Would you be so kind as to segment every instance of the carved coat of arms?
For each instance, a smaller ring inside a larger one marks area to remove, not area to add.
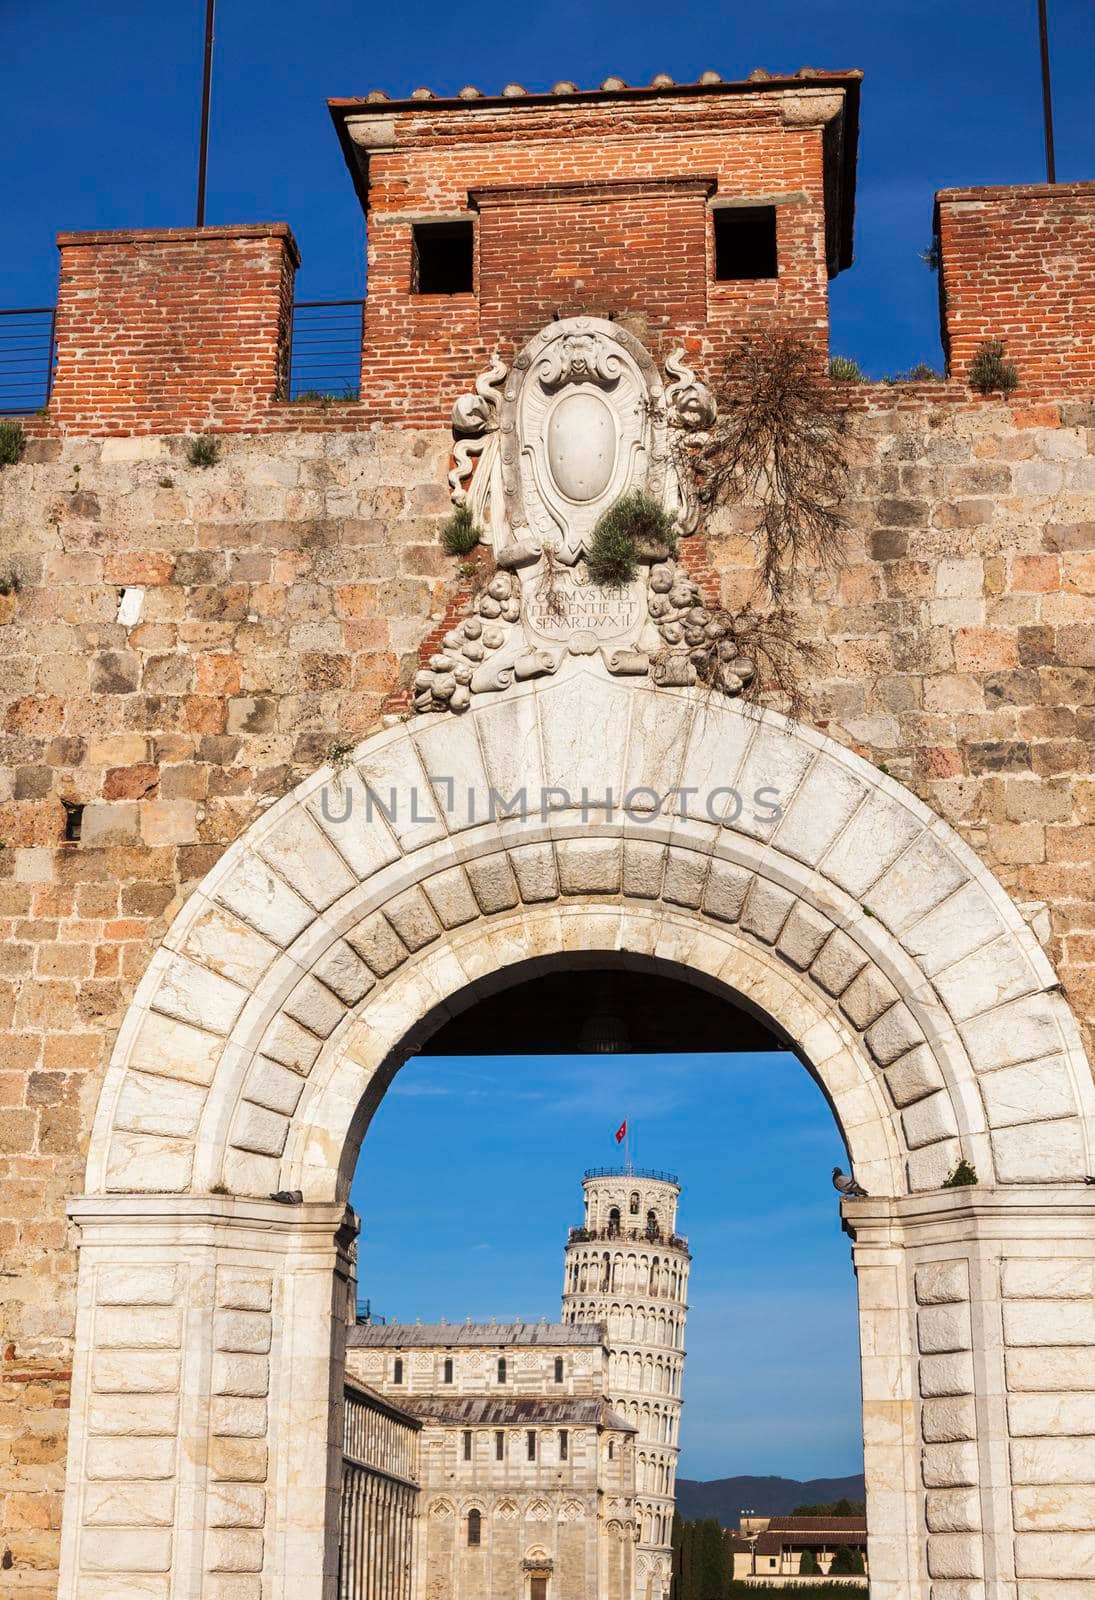
[[[416,677],[414,705],[419,712],[466,711],[476,696],[500,694],[514,682],[557,673],[574,657],[598,656],[610,675],[650,675],[657,684],[684,685],[697,681],[689,651],[711,640],[714,621],[699,590],[664,545],[636,549],[636,576],[612,587],[592,582],[585,561],[593,531],[603,513],[629,491],[640,490],[665,508],[677,538],[696,531],[697,514],[686,457],[689,441],[700,443],[717,416],[713,395],[684,363],[682,349],[668,355],[664,380],[646,349],[628,331],[607,320],[577,317],[551,323],[522,350],[509,370],[497,359],[453,408],[453,466],[448,478],[454,506],[465,508],[493,552],[495,571],[464,620],[445,635],[440,649]],[[723,687],[734,691],[734,663],[729,662]]]

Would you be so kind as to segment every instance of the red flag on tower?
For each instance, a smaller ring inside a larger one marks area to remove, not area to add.
[[[615,1132],[615,1141],[618,1145],[624,1141],[627,1135],[627,1130],[628,1126],[626,1117]]]

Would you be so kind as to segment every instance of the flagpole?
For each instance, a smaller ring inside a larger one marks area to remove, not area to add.
[[[196,210],[196,227],[205,226],[206,178],[207,170],[214,29],[215,0],[207,0],[205,28],[202,104],[201,111]]]
[[[1046,0],[1038,0],[1038,12],[1040,47],[1046,174],[1048,184],[1057,183],[1055,157],[1051,77]]]

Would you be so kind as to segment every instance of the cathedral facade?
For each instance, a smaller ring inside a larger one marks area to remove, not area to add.
[[[397,1594],[419,1600],[660,1600],[669,1590],[669,1550],[679,1421],[688,1254],[686,1242],[675,1233],[678,1183],[668,1176],[625,1168],[586,1173],[584,1225],[571,1229],[566,1255],[561,1323],[362,1323],[347,1330],[347,1392],[397,1410],[413,1432],[418,1492],[412,1539]]]

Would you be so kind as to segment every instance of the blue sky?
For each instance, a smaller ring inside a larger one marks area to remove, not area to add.
[[[762,6],[694,0],[590,0],[487,0],[368,6],[357,0],[218,0],[218,35],[208,221],[289,220],[303,249],[302,299],[360,293],[363,280],[363,223],[324,105],[325,97],[364,93],[374,85],[401,96],[420,83],[451,93],[469,80],[496,91],[512,79],[539,90],[564,77],[592,86],[612,72],[641,85],[660,70],[686,81],[711,67],[726,77],[812,67],[865,69],[856,264],[833,289],[833,350],[858,357],[875,376],[939,357],[934,277],[916,257],[930,238],[932,191],[945,185],[1039,181],[1044,177],[1035,0],[769,0]],[[204,0],[96,0],[0,0],[0,37],[5,68],[0,131],[5,156],[0,306],[46,304],[55,294],[57,229],[185,225],[192,222]],[[1049,0],[1056,81],[1058,172],[1063,180],[1095,176],[1095,120],[1089,115],[1090,67],[1095,55],[1095,8],[1089,0]]]
[[[585,1168],[619,1161],[612,1134],[625,1114],[632,1120],[637,1164],[678,1172],[684,1186],[679,1218],[694,1255],[690,1293],[681,1474],[702,1479],[749,1473],[808,1478],[861,1471],[855,1279],[830,1177],[833,1164],[847,1165],[832,1115],[811,1077],[791,1054],[412,1059],[401,1071],[375,1117],[362,1149],[352,1199],[363,1218],[359,1287],[378,1313],[399,1320],[558,1318],[566,1229],[581,1220],[581,1175]]]

